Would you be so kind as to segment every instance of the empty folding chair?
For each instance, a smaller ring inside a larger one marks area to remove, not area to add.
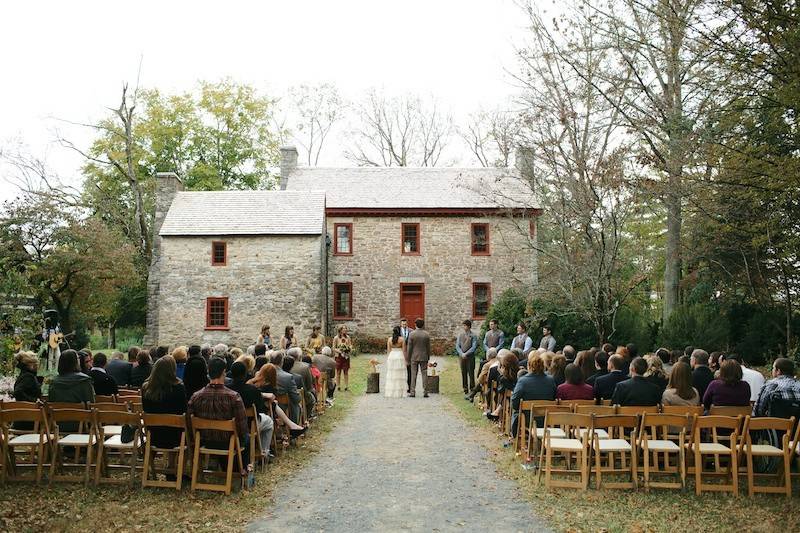
[[[113,469],[127,469],[129,473],[128,483],[133,484],[135,480],[137,462],[142,443],[141,419],[139,414],[122,411],[95,411],[95,426],[98,439],[97,464],[95,470],[95,484],[108,483],[126,483],[125,479],[112,477],[107,473]],[[116,431],[124,426],[128,426],[133,437],[130,441],[122,442],[122,431]],[[109,460],[109,454],[114,454],[119,456],[120,463],[114,463]],[[130,455],[127,465],[122,464],[126,455]]]
[[[617,406],[608,405],[578,404],[573,405],[573,412],[578,414],[597,415],[604,415],[604,416],[617,414]],[[601,439],[608,439],[609,435],[606,429],[595,427],[592,434]]]
[[[558,405],[558,401],[540,401],[533,401],[533,406],[526,410],[526,423],[530,423],[530,429],[528,432],[528,445],[527,443],[528,454],[525,461],[529,462],[534,457],[541,454],[541,440],[543,439],[545,430],[543,423],[548,412],[556,412],[571,413],[571,407]],[[566,438],[566,435],[561,428],[551,428],[551,436],[555,438]],[[538,466],[542,464],[540,459]]]
[[[637,438],[637,430],[639,423],[637,415],[601,415],[593,416],[592,451],[595,457],[594,471],[596,478],[596,489],[601,487],[603,473],[617,474],[626,473],[630,474],[630,482],[608,482],[604,485],[608,488],[637,488],[638,465]],[[609,438],[600,438],[597,431],[605,428]],[[617,469],[615,456],[619,454],[620,465]],[[606,465],[602,465],[605,457]]]
[[[672,414],[645,413],[642,419],[639,437],[639,446],[643,463],[644,483],[646,492],[651,488],[676,488],[685,489],[686,483],[686,460],[685,456],[686,444],[690,438],[695,416]],[[670,476],[677,476],[679,481],[650,481],[653,476],[663,477]],[[671,463],[671,457],[675,459],[674,467]]]
[[[592,427],[592,416],[551,411],[545,416],[544,434],[542,442],[542,452],[544,456],[545,484],[546,488],[557,487],[587,489],[589,478],[590,435]],[[553,479],[553,473],[569,475],[580,475],[580,481],[566,481],[562,479]],[[565,462],[564,468],[554,468],[553,463],[556,454],[562,455]],[[566,436],[562,438],[553,437],[559,429]],[[571,463],[574,454],[577,468],[571,468]],[[588,430],[580,437],[575,437],[581,429]],[[537,475],[537,482],[540,478],[542,468],[541,467]]]
[[[143,421],[143,429],[145,436],[145,444],[144,463],[142,475],[142,486],[174,488],[179,491],[182,485],[185,462],[189,454],[188,440],[189,436],[185,415],[165,414],[149,414],[145,413],[142,415]],[[159,469],[155,466],[159,454],[163,454],[168,464],[167,468]],[[158,473],[174,476],[174,481],[164,481],[157,478]]]
[[[690,448],[694,457],[695,483],[696,494],[700,495],[703,490],[710,491],[729,491],[738,496],[738,452],[737,445],[739,437],[739,431],[742,425],[742,417],[712,416],[696,417],[691,441],[685,446]],[[705,470],[704,461],[705,456],[727,457],[728,461],[726,476],[730,482],[717,484],[707,483],[703,480],[711,474],[718,478],[716,469],[712,471]],[[727,446],[715,440],[712,435],[721,429],[729,430],[731,446]],[[706,433],[712,437],[705,436]]]
[[[53,432],[53,456],[50,471],[50,484],[54,481],[82,481],[88,485],[97,439],[93,423],[94,419],[93,411],[88,409],[68,409],[54,408],[52,404],[48,404],[48,412],[49,424]],[[83,476],[62,473],[66,469],[83,468]],[[66,460],[64,452],[68,449],[74,450],[74,461],[71,463]],[[85,457],[81,462],[81,455]]]
[[[204,419],[192,415],[191,424],[194,436],[194,447],[192,473],[191,491],[198,489],[223,492],[227,495],[231,493],[234,462],[235,458],[240,473],[245,469],[242,460],[242,452],[237,433],[235,419],[225,420]],[[204,470],[201,466],[201,456],[223,457],[227,462],[225,474],[225,480],[224,484],[206,483],[200,481],[200,476],[204,474],[216,474],[216,472]],[[227,449],[212,448],[203,445],[202,430],[212,430],[230,433],[229,441]]]
[[[797,445],[794,418],[789,419],[769,417],[746,418],[739,451],[746,457],[746,471],[748,482],[748,493],[750,497],[757,493],[784,493],[787,497],[791,497],[791,466],[793,451]],[[777,473],[755,473],[756,458],[766,459],[773,458],[780,459],[781,467]],[[774,486],[755,484],[755,476],[772,478],[778,482],[783,481],[782,485]]]
[[[46,415],[40,407],[33,409],[8,409],[4,407],[0,412],[0,474],[3,484],[7,481],[35,480],[38,485],[42,479],[43,468],[47,466],[46,459],[51,449],[51,436]],[[24,476],[18,471],[24,468],[36,469],[34,478]],[[24,463],[18,463],[16,459],[20,456],[30,455],[30,462]],[[13,425],[21,423],[30,429],[22,429],[12,430]]]

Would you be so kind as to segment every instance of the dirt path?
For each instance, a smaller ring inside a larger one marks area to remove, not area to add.
[[[500,477],[471,432],[452,411],[446,400],[438,395],[422,398],[420,383],[416,398],[388,399],[380,395],[366,395],[358,400],[351,413],[329,436],[322,452],[297,473],[297,477],[282,491],[277,492],[275,504],[266,515],[248,528],[251,532],[274,531],[386,532],[401,531],[500,531],[506,533],[521,531],[547,531],[546,527],[537,519],[514,483]]]

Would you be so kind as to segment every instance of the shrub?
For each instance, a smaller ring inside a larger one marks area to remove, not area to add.
[[[497,320],[498,326],[504,333],[508,343],[516,334],[516,325],[527,318],[528,314],[528,306],[525,297],[513,289],[507,289],[492,303],[482,326],[479,338],[482,338],[488,328],[489,323],[492,319]],[[479,352],[482,353],[482,343],[479,342]]]
[[[708,351],[727,349],[728,333],[728,319],[725,312],[718,305],[705,303],[684,304],[676,308],[664,325],[659,338],[660,345],[672,348],[679,348],[690,345],[703,348]]]

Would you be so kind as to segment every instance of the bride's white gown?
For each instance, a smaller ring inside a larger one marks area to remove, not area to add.
[[[402,398],[407,388],[406,377],[406,368],[405,359],[401,348],[392,348],[387,359],[386,366],[385,393],[385,397],[396,398]]]

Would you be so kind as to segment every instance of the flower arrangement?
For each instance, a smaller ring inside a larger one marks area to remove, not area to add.
[[[367,363],[371,366],[371,373],[378,373],[377,367],[379,363],[377,359],[373,358]]]
[[[427,366],[429,370],[429,375],[431,376],[435,376],[437,375],[436,368],[439,364],[435,362],[430,362]]]

